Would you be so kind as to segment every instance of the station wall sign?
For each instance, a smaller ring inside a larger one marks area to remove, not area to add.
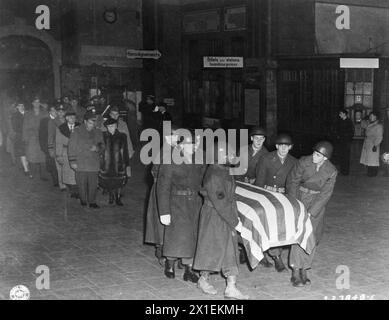
[[[204,56],[203,59],[203,64],[204,68],[243,68],[243,57],[234,57],[214,56]]]

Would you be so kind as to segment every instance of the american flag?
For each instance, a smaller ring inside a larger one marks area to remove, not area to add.
[[[237,181],[235,191],[238,213],[243,225],[241,234],[246,251],[251,267],[254,269],[263,258],[263,252],[272,247],[282,246],[297,243],[310,255],[315,245],[315,241],[311,221],[302,202],[291,196],[274,192],[242,182]]]

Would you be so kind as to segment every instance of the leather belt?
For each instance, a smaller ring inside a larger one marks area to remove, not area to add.
[[[285,188],[283,187],[273,187],[266,185],[263,187],[267,190],[275,192],[284,193],[285,193]]]
[[[300,186],[300,188],[299,188],[302,192],[312,194],[318,194],[321,192],[319,191],[311,190],[304,187]]]

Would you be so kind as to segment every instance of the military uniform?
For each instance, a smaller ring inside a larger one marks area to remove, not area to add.
[[[77,163],[76,180],[79,190],[80,199],[83,204],[87,202],[90,204],[95,204],[96,200],[96,195],[98,183],[98,174],[100,167],[100,155],[104,150],[104,142],[101,130],[97,129],[87,130],[85,123],[74,129],[74,131],[71,135],[69,140],[68,155],[70,164]],[[98,149],[95,151],[90,151],[94,145]]]
[[[324,220],[324,216],[326,205],[332,195],[335,184],[337,174],[337,170],[331,162],[327,160],[317,169],[317,165],[313,163],[312,155],[303,157],[300,159],[287,177],[286,188],[287,193],[301,201],[304,204],[307,211],[311,216],[310,218],[312,223],[313,231],[316,241],[317,246],[323,234]],[[311,268],[315,250],[315,248],[309,256],[299,245],[295,244],[291,246],[290,263],[292,268],[307,269]]]
[[[256,177],[257,166],[259,161],[261,157],[269,153],[266,147],[262,146],[260,150],[254,150],[254,149],[251,144],[248,146],[247,161],[247,169],[245,174],[244,175],[236,176],[237,181],[244,181],[246,177],[250,180],[254,180]],[[245,157],[241,153],[240,158]]]
[[[236,276],[238,273],[239,257],[238,244],[238,237],[235,229],[239,221],[235,198],[235,185],[234,178],[229,173],[229,168],[219,165],[210,165],[207,170],[204,179],[203,185],[204,203],[201,210],[198,241],[194,263],[194,269],[208,271],[221,272],[226,276]]]
[[[158,210],[160,216],[167,215],[171,215],[171,224],[165,227],[163,243],[163,256],[170,258],[182,258],[184,264],[192,264],[196,246],[198,229],[198,223],[202,200],[199,194],[204,170],[204,165],[188,164],[173,164],[164,164],[160,165],[157,181],[157,185],[156,189]]]
[[[278,192],[285,193],[285,189],[286,181],[288,175],[297,162],[297,159],[292,156],[288,154],[285,158],[283,164],[276,150],[263,156],[258,163],[256,174],[256,178],[255,185],[269,190],[274,192]],[[269,254],[273,257],[281,256],[282,248],[269,248]]]

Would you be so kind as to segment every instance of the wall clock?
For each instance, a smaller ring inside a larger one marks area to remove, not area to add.
[[[103,14],[104,21],[111,24],[115,22],[116,22],[117,18],[117,14],[115,9],[111,10],[105,10]]]

